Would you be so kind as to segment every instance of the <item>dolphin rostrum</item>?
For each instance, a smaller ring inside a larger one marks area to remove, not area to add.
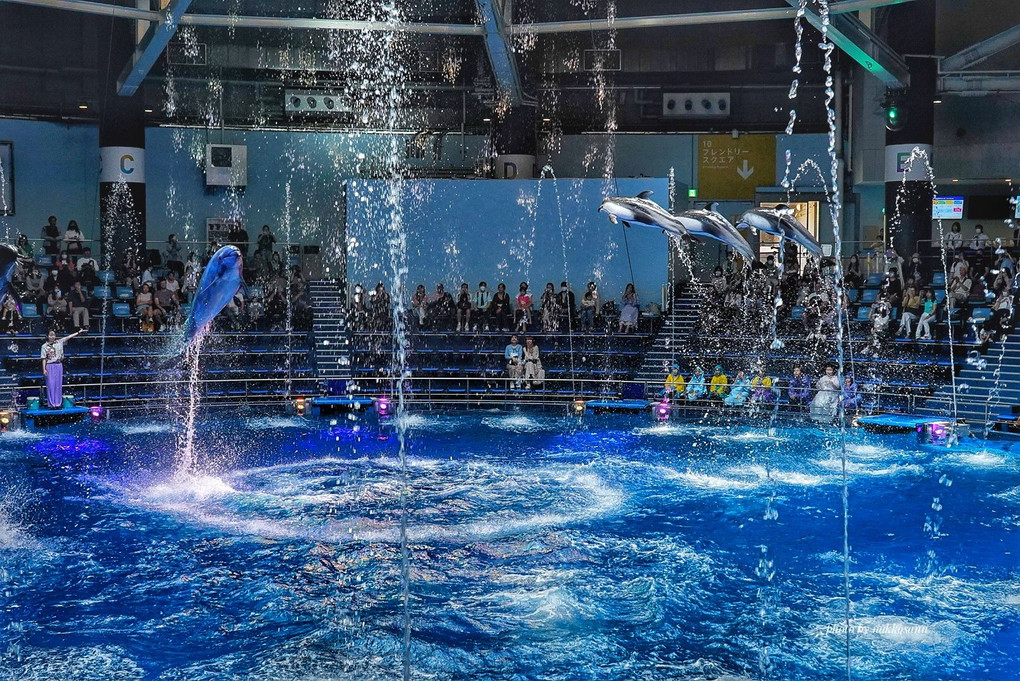
[[[697,238],[707,238],[722,242],[741,254],[749,263],[757,259],[750,246],[727,219],[713,210],[690,210],[674,216],[654,202],[647,198],[653,192],[645,191],[634,197],[611,197],[602,201],[599,212],[606,212],[613,223],[638,224],[659,228],[672,237],[690,236]]]
[[[192,304],[191,313],[187,321],[184,338],[185,344],[190,344],[201,333],[223,308],[227,306],[240,288],[247,294],[247,288],[242,278],[243,261],[240,250],[236,246],[228,245],[220,248],[211,258],[204,271]]]
[[[791,241],[801,246],[816,257],[821,257],[821,246],[802,223],[796,219],[792,208],[783,203],[773,208],[758,207],[747,211],[743,214],[738,222],[738,226],[746,226],[757,231],[772,234]]]
[[[0,303],[2,303],[6,295],[10,294],[14,297],[16,302],[19,302],[17,294],[11,284],[13,277],[18,265],[18,253],[14,248],[6,244],[0,244]]]

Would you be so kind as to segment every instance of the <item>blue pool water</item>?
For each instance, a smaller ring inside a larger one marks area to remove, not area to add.
[[[650,423],[644,416],[590,416],[582,420],[521,412],[408,416],[411,655],[413,679],[846,679],[841,464],[838,433],[811,428]],[[0,436],[0,679],[399,679],[402,635],[399,527],[401,479],[396,436],[368,421],[233,416],[200,423],[200,477],[175,481],[175,429],[151,419]],[[848,436],[851,619],[850,658],[853,679],[1016,679],[1020,647],[1020,468],[1017,456],[996,444],[951,449],[920,446],[908,436],[871,436],[852,430]]]

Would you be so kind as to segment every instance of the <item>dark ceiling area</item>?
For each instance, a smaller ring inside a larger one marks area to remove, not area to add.
[[[616,0],[610,7],[606,0],[516,0],[510,7],[493,0],[407,0],[396,5],[402,28],[394,33],[314,26],[314,20],[385,23],[389,18],[377,0],[282,2],[263,0],[195,0],[139,88],[151,123],[349,130],[378,122],[364,113],[382,107],[383,90],[394,84],[401,90],[401,127],[411,130],[485,131],[487,122],[504,108],[506,75],[492,55],[494,42],[484,34],[486,4],[504,19],[502,45],[518,75],[520,103],[560,131],[573,133],[606,130],[606,101],[612,103],[616,129],[635,132],[784,131],[788,118],[796,39],[791,4],[785,0]],[[135,20],[0,0],[0,114],[71,122],[95,120],[112,86],[109,73],[120,74],[125,64],[112,63],[111,31],[122,36],[135,32]],[[826,130],[820,34],[805,20],[797,103],[799,132]],[[831,4],[866,8],[871,30],[882,37],[903,6],[936,0],[845,0]],[[287,101],[295,92],[328,95],[340,104],[330,110],[288,111]],[[837,49],[833,67],[839,84],[865,77],[846,54]],[[672,106],[685,94],[724,105],[705,115]],[[605,31],[609,15],[622,25],[634,17],[658,17],[662,24]],[[959,33],[984,37],[961,17]],[[277,20],[274,28],[254,27],[253,18]],[[85,3],[107,9],[118,2]],[[294,19],[306,19],[306,25],[290,27]],[[426,23],[431,29],[402,30]],[[168,0],[153,0],[154,11]],[[133,0],[118,5],[135,9]],[[1003,67],[1000,54],[992,64]]]

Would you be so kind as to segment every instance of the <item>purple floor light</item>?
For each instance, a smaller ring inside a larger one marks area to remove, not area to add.
[[[100,405],[94,405],[90,407],[89,411],[92,418],[97,420],[101,418],[103,413],[103,407]]]
[[[376,398],[376,409],[378,416],[383,417],[390,416],[392,407],[390,399],[387,396],[383,395]]]
[[[668,400],[666,399],[658,403],[653,406],[653,412],[656,418],[660,421],[664,421],[669,418],[671,410],[671,406]]]

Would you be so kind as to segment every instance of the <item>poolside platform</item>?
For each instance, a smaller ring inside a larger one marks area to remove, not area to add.
[[[23,424],[28,429],[51,426],[69,423],[76,423],[82,421],[90,411],[88,407],[69,405],[65,401],[65,405],[58,409],[41,408],[37,407],[24,409],[20,413]]]
[[[884,433],[906,433],[915,432],[922,425],[936,423],[945,423],[953,420],[945,418],[927,415],[901,414],[897,413],[888,413],[884,414],[867,416],[857,418],[857,424],[869,432]]]
[[[317,415],[351,411],[357,411],[369,408],[373,406],[374,402],[372,398],[356,396],[318,396],[310,399],[312,415]]]
[[[586,406],[594,411],[611,412],[640,412],[649,408],[653,403],[646,400],[623,400],[604,399],[587,401]]]

